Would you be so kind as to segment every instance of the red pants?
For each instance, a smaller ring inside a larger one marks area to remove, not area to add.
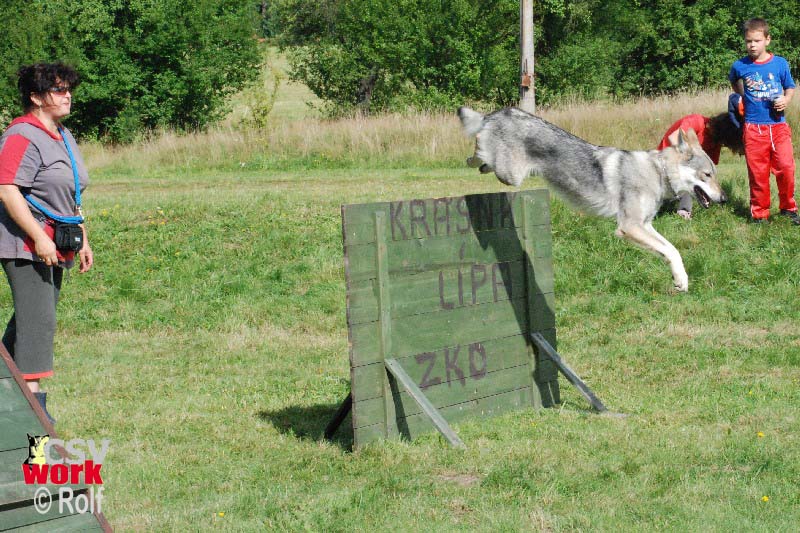
[[[787,122],[773,125],[763,125],[746,123],[744,129],[745,154],[748,171],[750,191],[750,204],[751,216],[756,219],[769,217],[770,199],[770,170],[775,174],[779,197],[779,206],[780,210],[797,211],[797,206],[794,198],[795,182],[795,167],[791,137],[791,130]]]

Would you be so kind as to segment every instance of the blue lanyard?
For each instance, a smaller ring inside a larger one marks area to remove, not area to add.
[[[61,135],[71,162],[75,186],[75,204],[79,214],[81,211],[81,196],[78,170],[76,161],[64,131],[60,126],[58,130]],[[33,199],[32,195],[28,194],[24,196],[27,202],[49,218],[56,221],[64,223],[79,224],[84,222],[83,215],[75,216],[66,216],[56,215],[50,212],[40,204]]]

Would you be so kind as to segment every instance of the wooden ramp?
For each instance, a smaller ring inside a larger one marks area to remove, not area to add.
[[[0,342],[0,531],[114,531],[101,513],[79,513],[75,506],[62,506],[63,512],[59,512],[59,502],[55,499],[45,513],[34,507],[35,492],[45,486],[56,498],[60,487],[69,487],[73,492],[73,501],[78,495],[89,494],[89,488],[85,485],[29,485],[24,482],[22,465],[28,456],[28,434],[37,436],[46,435],[56,439],[57,434],[34,397],[30,392],[16,366],[6,350]],[[67,452],[57,448],[62,457]]]

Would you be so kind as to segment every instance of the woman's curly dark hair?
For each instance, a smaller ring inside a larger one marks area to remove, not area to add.
[[[711,139],[717,143],[729,149],[733,152],[740,155],[744,153],[744,147],[742,135],[742,130],[732,123],[728,113],[722,113],[711,118],[708,125],[710,132]]]
[[[35,106],[31,99],[31,94],[44,97],[50,89],[59,84],[67,86],[73,91],[80,83],[80,77],[75,69],[61,62],[54,63],[39,63],[21,67],[18,71],[18,88],[23,109],[27,112]]]

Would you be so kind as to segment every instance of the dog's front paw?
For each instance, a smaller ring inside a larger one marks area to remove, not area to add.
[[[688,277],[681,279],[675,279],[673,288],[677,292],[688,292]]]
[[[475,155],[472,156],[466,159],[466,163],[468,167],[472,168],[476,168],[480,167],[483,163],[483,161]]]

